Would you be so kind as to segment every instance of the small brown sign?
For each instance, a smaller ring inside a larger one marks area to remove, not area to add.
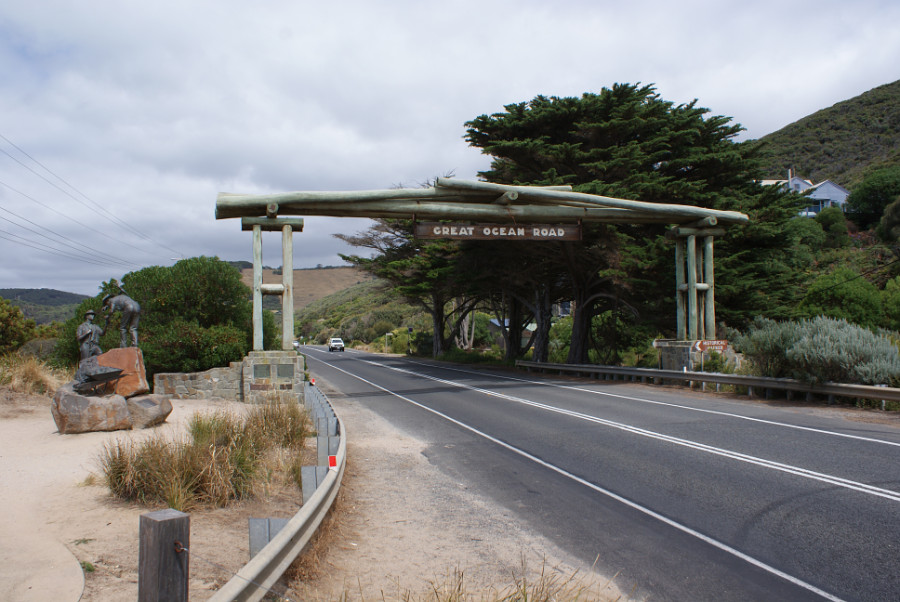
[[[416,237],[424,239],[485,240],[526,240],[539,241],[562,240],[570,241],[581,240],[581,226],[577,224],[552,225],[548,224],[501,224],[485,223],[477,224],[425,222],[416,224],[415,231]]]
[[[696,351],[711,351],[724,352],[728,345],[728,340],[697,340],[694,346]]]

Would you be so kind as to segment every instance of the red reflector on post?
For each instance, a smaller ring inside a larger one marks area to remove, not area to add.
[[[310,379],[310,384],[313,386],[315,386],[315,379],[313,378]]]
[[[337,466],[337,461],[336,456],[330,454],[329,459],[329,468],[336,468]]]

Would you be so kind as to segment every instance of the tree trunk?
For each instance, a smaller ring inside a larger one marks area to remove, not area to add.
[[[536,294],[536,309],[535,314],[536,330],[533,338],[534,342],[532,360],[538,362],[547,362],[549,358],[549,350],[550,330],[552,319],[552,305],[549,290],[545,287],[541,287],[541,291]]]
[[[473,348],[474,344],[476,320],[473,312],[469,312],[461,319],[457,334],[455,336],[455,342],[458,348],[469,351]],[[459,300],[454,300],[454,307],[459,308],[463,303]]]
[[[428,311],[432,314],[433,328],[433,358],[438,358],[444,353],[445,349],[444,341],[445,323],[445,318],[444,303],[432,296],[432,308]]]
[[[523,308],[521,303],[514,295],[504,295],[504,300],[507,310],[503,312],[504,316],[498,316],[501,322],[501,332],[503,333],[505,344],[505,360],[512,361],[520,357],[522,344],[522,330],[521,326],[523,318]]]
[[[586,299],[586,291],[577,288],[573,291],[575,295],[575,306],[572,316],[573,321],[571,338],[567,363],[572,364],[588,364],[588,355],[590,335],[590,330],[594,304]]]

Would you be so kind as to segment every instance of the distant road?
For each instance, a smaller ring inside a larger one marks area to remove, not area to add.
[[[515,512],[526,524],[590,566],[596,558],[603,573],[616,574],[619,588],[656,600],[900,600],[900,430],[890,426],[852,421],[820,412],[781,408],[677,390],[616,382],[560,380],[513,372],[483,370],[358,352],[330,353],[322,347],[304,347],[311,372],[400,427],[431,443],[426,453],[433,464]]]

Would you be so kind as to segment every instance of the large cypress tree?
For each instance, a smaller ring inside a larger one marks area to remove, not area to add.
[[[796,199],[756,184],[757,164],[749,145],[734,140],[742,127],[691,103],[676,105],[661,98],[652,85],[617,84],[598,93],[584,93],[580,98],[539,96],[530,101],[507,105],[504,112],[478,117],[467,123],[466,141],[492,157],[491,168],[478,174],[488,181],[507,184],[572,185],[576,191],[645,201],[684,204],[743,211],[756,221],[749,227],[732,229],[717,246],[717,286],[718,316],[738,324],[757,314],[786,307],[793,302],[792,286],[801,270],[784,235],[786,221],[797,213]],[[568,362],[585,363],[592,343],[591,320],[599,311],[619,311],[624,305],[664,331],[674,327],[674,251],[661,243],[663,227],[643,225],[622,226],[588,225],[582,242],[560,243],[552,258],[553,272],[566,278],[576,307]],[[721,256],[733,255],[737,260],[721,261]]]

